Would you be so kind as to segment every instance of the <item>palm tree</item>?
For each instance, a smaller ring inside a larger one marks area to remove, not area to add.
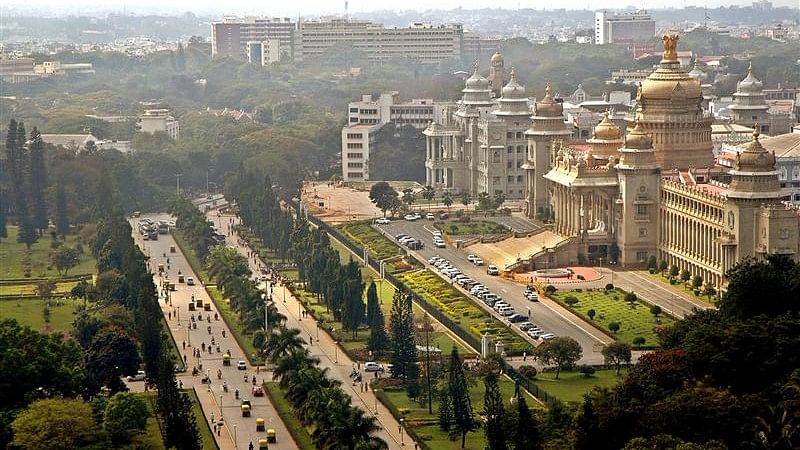
[[[284,356],[289,354],[296,349],[302,349],[306,342],[300,335],[300,330],[281,327],[278,332],[273,332],[269,337],[266,344],[266,353],[267,357],[271,362],[276,363]]]
[[[428,210],[430,213],[430,205],[431,201],[435,196],[435,191],[433,187],[429,185],[428,185],[423,188],[422,193],[422,197],[428,201]]]
[[[319,363],[319,359],[315,357],[310,356],[308,352],[305,348],[297,348],[292,350],[286,355],[279,359],[273,372],[273,379],[278,380],[281,388],[285,390],[291,381],[302,369],[313,366]]]
[[[443,195],[443,199],[442,201],[444,205],[448,208],[448,213],[450,210],[450,208],[453,203],[453,199],[452,195],[450,191],[445,191]]]

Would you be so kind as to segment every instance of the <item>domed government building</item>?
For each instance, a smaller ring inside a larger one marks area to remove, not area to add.
[[[724,273],[743,258],[783,254],[800,259],[800,214],[780,186],[775,156],[763,147],[757,127],[749,144],[737,155],[732,168],[717,165],[712,150],[712,116],[704,111],[700,82],[679,65],[677,53],[678,35],[665,35],[661,64],[639,86],[635,104],[625,120],[625,131],[606,114],[584,145],[569,145],[571,132],[565,122],[561,100],[555,97],[548,82],[544,98],[531,103],[513,68],[504,87],[494,94],[488,79],[481,76],[477,63],[457,103],[440,104],[434,113],[435,119],[425,131],[427,184],[444,191],[504,193],[507,198],[522,198],[528,216],[548,222],[547,230],[560,236],[559,244],[520,257],[505,267],[506,271],[572,264],[582,258],[613,262],[625,266],[642,266],[653,258],[701,276],[705,282],[719,288],[725,284]],[[502,74],[502,55],[492,56],[492,75]]]

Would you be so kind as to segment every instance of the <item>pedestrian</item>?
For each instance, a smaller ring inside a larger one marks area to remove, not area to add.
[[[525,350],[523,353],[523,362],[525,362],[527,358],[527,354]]]
[[[214,411],[213,413],[212,411],[211,416],[211,422],[213,426],[216,423]]]
[[[187,357],[186,354],[183,355],[184,362],[186,365],[187,361]]]
[[[169,313],[168,311],[168,316],[169,320],[171,320],[172,314],[171,310]]]
[[[310,346],[313,346],[313,336],[310,336]]]
[[[183,346],[184,351],[186,347],[186,343],[184,340],[182,344]]]

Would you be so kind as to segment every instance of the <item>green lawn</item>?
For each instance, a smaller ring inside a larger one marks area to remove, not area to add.
[[[308,431],[302,424],[284,395],[277,382],[268,382],[264,384],[267,394],[281,419],[288,429],[298,447],[302,450],[313,450],[316,448]],[[278,437],[279,441],[282,438]]]
[[[694,290],[691,286],[691,283],[685,283],[677,278],[675,284],[671,284],[667,272],[663,275],[659,272],[652,274],[645,270],[646,271],[636,271],[644,276],[648,276],[660,283],[664,284],[666,289],[671,289],[668,286],[684,292],[688,295],[694,296],[694,298],[709,305],[714,306],[716,303],[716,297],[710,297],[703,295],[695,295]],[[699,292],[703,293],[703,288],[701,287]]]
[[[36,295],[36,283],[32,282],[31,283],[5,284],[0,285],[0,295]],[[70,292],[73,287],[78,284],[78,281],[57,282],[54,293],[59,293],[58,294]]]
[[[205,268],[205,266],[189,243],[185,239],[181,231],[176,229],[171,231],[171,234],[192,269],[202,282],[209,283],[210,278]]]
[[[396,243],[382,235],[379,231],[375,229],[367,222],[350,222],[336,226],[336,228],[351,240],[360,246],[368,248],[371,255],[378,259],[382,259],[401,254],[402,250]]]
[[[0,241],[0,279],[21,279],[26,278],[23,260],[26,253],[26,248],[25,244],[17,242],[18,227],[14,226],[8,226],[8,237]],[[50,267],[50,257],[52,250],[50,246],[52,239],[47,234],[31,246],[31,276],[40,278],[61,276],[54,267]],[[83,243],[84,252],[80,257],[79,265],[68,271],[68,275],[83,274],[90,274],[95,272],[95,261],[89,252],[88,244]],[[65,246],[76,247],[80,240],[79,235],[67,235]]]
[[[534,381],[537,386],[552,395],[563,401],[576,402],[582,401],[584,393],[590,392],[595,387],[612,387],[622,380],[627,370],[621,369],[619,378],[616,374],[616,371],[612,369],[601,369],[596,371],[592,377],[586,377],[577,372],[561,372],[557,381],[555,378],[555,372],[540,372]]]
[[[474,235],[497,234],[507,233],[509,231],[504,225],[489,221],[473,220],[469,222],[452,221],[440,222],[434,222],[435,227],[449,235]]]
[[[27,298],[8,300],[0,300],[0,318],[8,318],[15,319],[22,325],[30,326],[32,329],[40,331],[44,329],[45,321],[42,313],[44,308],[44,301],[37,297],[27,297]],[[77,307],[82,304],[82,300],[67,298],[61,299],[51,299],[51,317],[49,327],[50,331],[58,331],[66,333],[72,331],[72,323],[74,319],[74,314]],[[61,301],[61,306],[57,306],[57,301]]]
[[[661,325],[670,325],[674,323],[674,318],[663,313],[658,320],[650,313],[649,306],[641,301],[634,303],[633,307],[624,300],[625,292],[619,289],[607,292],[602,289],[590,289],[579,292],[575,290],[569,291],[565,290],[555,292],[551,297],[564,306],[581,316],[589,320],[587,313],[589,309],[594,309],[596,313],[595,319],[591,321],[594,325],[612,335],[617,339],[632,344],[633,339],[640,336],[645,338],[645,346],[655,346],[659,341],[654,331],[655,327]],[[616,333],[611,333],[607,325],[612,322],[619,322],[620,330]],[[570,296],[574,296],[580,301],[571,307],[565,303],[565,299]]]
[[[531,345],[499,321],[487,313],[466,296],[428,269],[405,272],[398,275],[409,287],[428,302],[452,319],[457,324],[479,339],[487,331],[495,341],[499,340],[503,342],[507,351],[516,351],[521,354],[525,349],[531,354]]]
[[[403,389],[392,388],[387,390],[383,389],[376,391],[379,397],[390,410],[398,412],[405,420],[407,429],[413,429],[430,449],[460,449],[460,439],[451,442],[446,432],[441,431],[436,422],[438,415],[438,400],[433,401],[433,414],[428,413],[427,403],[412,402],[408,397]],[[470,395],[473,412],[477,418],[483,407],[484,385],[481,378],[472,378],[470,385]],[[468,434],[466,442],[466,450],[483,450],[486,444],[482,429],[478,428],[477,430]],[[514,393],[514,383],[506,377],[501,376],[498,380],[502,398],[506,401],[506,409],[511,407],[510,400]],[[529,407],[537,407],[538,403],[528,396],[527,400]]]
[[[228,302],[224,297],[223,293],[214,285],[206,285],[205,287],[217,308],[230,328],[240,346],[243,348],[251,365],[261,365],[265,362],[260,356],[252,357],[252,355],[257,355],[258,353],[252,342],[252,334],[246,332],[238,320],[238,315],[231,308]]]

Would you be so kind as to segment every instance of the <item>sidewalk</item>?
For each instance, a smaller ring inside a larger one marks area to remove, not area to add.
[[[329,368],[330,377],[341,382],[341,388],[351,397],[353,405],[376,417],[378,425],[383,428],[375,434],[386,442],[389,449],[400,449],[406,446],[413,447],[414,443],[410,436],[400,429],[400,425],[387,408],[380,403],[371,389],[364,393],[355,389],[349,376],[352,369],[358,365],[343,352],[338,350],[338,346],[331,336],[324,331],[320,332],[316,322],[310,315],[302,318],[303,305],[283,285],[277,284],[273,290],[273,298],[279,311],[287,317],[286,327],[301,330],[301,337],[309,343],[311,336],[315,345],[308,345],[309,352],[320,359],[320,366]],[[227,244],[235,247],[239,253],[246,257],[251,248],[239,243],[238,235],[233,234],[227,237]],[[232,216],[217,217],[215,213],[206,215],[222,229]],[[258,273],[258,265],[265,265],[263,261],[252,257],[247,259],[252,273]],[[233,217],[235,225],[239,223],[238,217]]]

